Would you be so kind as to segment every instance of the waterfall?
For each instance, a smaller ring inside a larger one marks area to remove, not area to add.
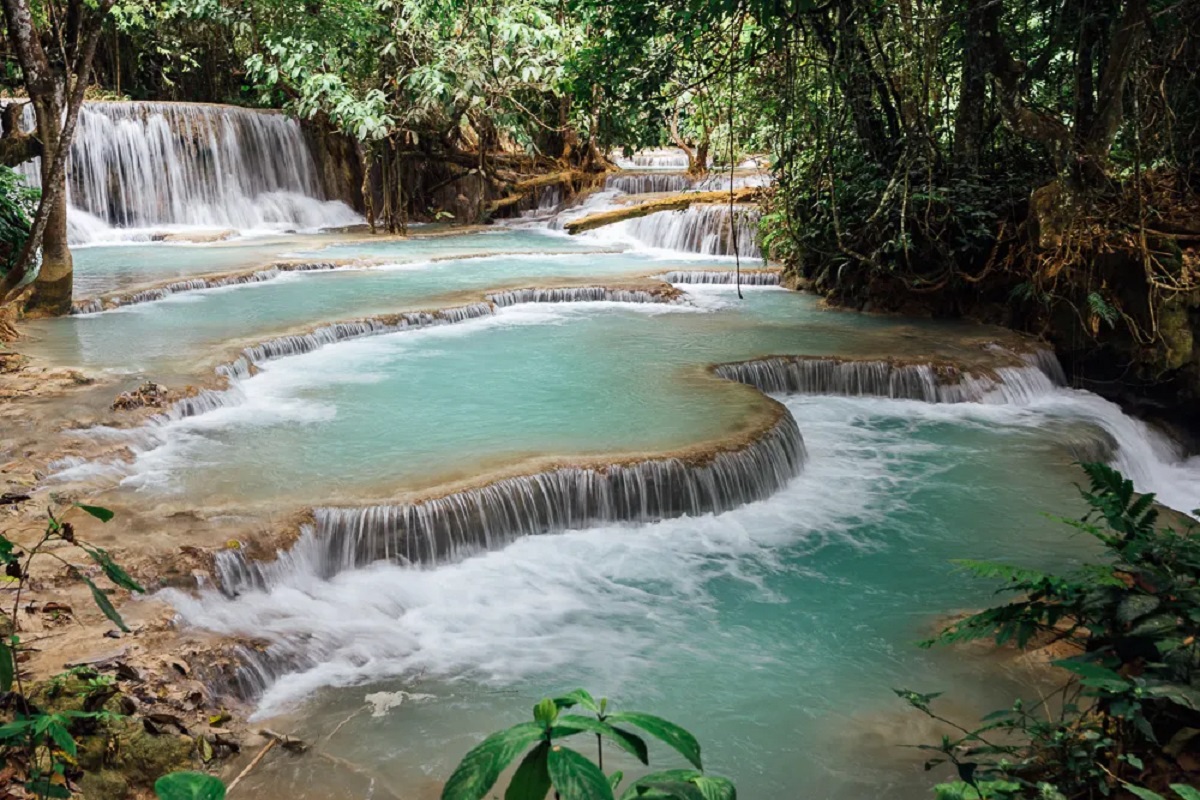
[[[354,224],[362,220],[345,203],[325,200],[317,168],[297,121],[277,113],[206,104],[141,102],[92,102],[82,107],[68,165],[71,241],[79,243],[116,237],[110,227],[144,229],[153,226],[193,226],[239,229],[313,229]],[[41,183],[38,160],[22,165],[21,172],[34,184]],[[33,127],[32,108],[25,105],[25,126]]]
[[[160,425],[209,412],[242,401],[237,382],[253,375],[259,365],[271,360],[315,351],[321,347],[341,341],[433,326],[459,323],[491,315],[497,307],[506,307],[522,303],[598,302],[667,303],[677,302],[679,296],[667,287],[659,291],[636,290],[602,287],[565,287],[556,289],[520,289],[490,293],[483,302],[429,311],[416,311],[327,324],[304,333],[277,337],[245,348],[234,361],[216,366],[216,374],[227,382],[229,388],[224,390],[205,389],[175,402],[165,411],[151,419],[153,424]]]
[[[622,192],[628,194],[639,194],[669,192],[684,192],[694,187],[692,179],[683,174],[671,173],[634,173],[611,175],[607,177],[605,183],[605,190]]]
[[[563,288],[535,288],[512,290],[488,294],[487,299],[497,307],[506,307],[526,303],[599,302],[603,301],[629,303],[671,303],[678,299],[677,295],[663,291],[611,289],[606,287],[565,287]]]
[[[679,148],[660,148],[639,151],[628,158],[619,156],[614,159],[617,164],[624,169],[671,169],[682,170],[688,167],[688,156]]]
[[[707,284],[730,285],[738,282],[738,272],[734,270],[692,270],[688,271],[672,271],[660,276],[663,281],[673,284],[690,284],[694,285]],[[740,284],[750,286],[780,286],[780,273],[776,271],[761,270],[743,270],[740,274]]]
[[[726,205],[694,205],[684,210],[658,212],[643,217],[618,223],[628,235],[652,247],[700,254],[730,256],[734,254],[730,234],[730,208]],[[742,206],[734,209],[736,224],[738,254],[743,258],[756,259],[763,257],[755,239],[760,212],[757,208]]]
[[[732,181],[726,170],[725,172],[712,173],[707,177],[696,183],[695,188],[699,191],[731,191],[731,183],[734,190],[742,188],[770,186],[773,182],[773,176],[767,172],[757,172],[750,174],[733,175]]]
[[[278,337],[244,349],[241,356],[232,363],[218,367],[218,374],[228,378],[243,378],[251,376],[254,366],[270,360],[311,352],[335,342],[439,325],[458,323],[492,314],[492,306],[486,302],[430,311],[421,311],[329,324],[305,333]]]
[[[87,299],[74,303],[72,314],[90,314],[124,306],[161,300],[173,294],[230,286],[264,282],[274,279],[287,272],[319,271],[336,269],[344,265],[337,262],[307,262],[303,263],[280,263],[264,269],[246,273],[183,280],[134,292]]]
[[[716,366],[713,371],[721,377],[749,385],[768,393],[868,396],[922,401],[932,403],[961,403],[972,402],[1010,404],[1021,403],[1057,391],[1059,374],[1043,368],[1044,357],[1040,354],[1025,356],[1028,366],[1005,366],[973,373],[949,364],[907,363],[888,360],[847,360],[832,358],[800,356],[778,356]]]
[[[215,565],[220,587],[228,594],[268,588],[301,573],[327,579],[337,573],[381,560],[417,565],[432,565],[454,560],[482,550],[502,547],[514,538],[619,522],[647,522],[688,515],[721,512],[770,496],[800,472],[805,459],[804,443],[794,418],[780,406],[774,425],[744,448],[722,451],[703,459],[663,458],[601,468],[566,468],[507,479],[435,499],[403,505],[356,508],[318,508],[296,544],[271,563],[250,562],[237,549],[220,552]]]

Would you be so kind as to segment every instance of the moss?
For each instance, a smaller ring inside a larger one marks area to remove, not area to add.
[[[142,726],[135,722],[124,722],[122,731],[118,733],[116,752],[111,758],[111,766],[120,771],[133,785],[151,787],[158,778],[172,771],[185,770],[193,767],[194,742],[188,736],[169,734],[152,735],[146,732]]]
[[[130,792],[129,781],[119,772],[109,769],[86,773],[79,781],[82,797],[88,800],[124,800]]]
[[[1176,295],[1160,305],[1158,317],[1158,330],[1162,340],[1163,351],[1160,363],[1156,365],[1164,371],[1178,370],[1191,360],[1195,346],[1194,333],[1190,323],[1186,295]]]

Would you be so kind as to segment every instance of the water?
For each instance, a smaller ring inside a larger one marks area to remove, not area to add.
[[[326,200],[315,163],[297,121],[280,114],[204,104],[128,102],[91,102],[82,107],[68,165],[69,233],[72,244],[146,238],[151,230],[201,228],[246,231],[312,229],[358,224],[362,218],[342,202]],[[19,168],[33,184],[40,184],[39,162],[35,159]],[[25,125],[33,127],[32,107],[25,106]]]
[[[325,581],[310,574],[238,599],[177,600],[186,618],[219,631],[253,630],[271,640],[307,639],[324,657],[273,685],[263,700],[264,714],[292,708],[301,698],[317,697],[280,723],[309,735],[328,731],[361,706],[366,693],[401,689],[429,695],[378,719],[360,713],[327,745],[334,754],[371,767],[393,786],[433,789],[479,734],[522,719],[540,694],[586,685],[631,707],[662,712],[693,729],[703,740],[709,768],[733,776],[746,798],[793,796],[801,785],[810,797],[919,796],[924,778],[901,751],[877,745],[862,757],[874,737],[896,735],[905,743],[928,735],[889,693],[892,686],[960,693],[959,708],[1005,702],[1014,685],[992,674],[985,662],[919,651],[911,643],[927,634],[931,617],[962,605],[988,601],[990,592],[950,570],[949,558],[1019,556],[1024,564],[1062,563],[1086,552],[1038,515],[1047,508],[1070,512],[1070,471],[1034,430],[1010,425],[999,409],[827,397],[791,400],[787,405],[805,431],[810,457],[804,472],[777,496],[727,514],[522,539],[507,548],[430,571],[379,564]],[[306,787],[313,797],[347,778],[298,766],[266,771],[256,781],[284,793]],[[981,700],[977,683],[985,674],[996,691]]]
[[[1031,680],[999,658],[915,649],[939,615],[993,601],[992,590],[953,570],[952,558],[996,558],[1063,569],[1094,553],[1042,514],[1079,512],[1072,461],[1082,453],[1104,456],[1176,509],[1200,505],[1200,460],[1182,461],[1173,443],[1094,395],[1060,386],[1053,361],[985,348],[995,330],[827,311],[814,298],[774,288],[775,274],[749,271],[744,301],[732,291],[728,208],[716,206],[656,215],[575,238],[522,228],[425,240],[365,241],[358,237],[272,238],[210,246],[144,245],[80,250],[80,276],[96,294],[231,270],[253,270],[284,256],[330,262],[369,258],[360,268],[291,273],[33,325],[35,354],[57,363],[171,381],[211,380],[218,364],[231,383],[136,429],[75,433],[133,447],[131,462],[69,469],[58,480],[112,483],[102,496],[153,514],[193,508],[205,514],[315,510],[295,549],[259,566],[226,552],[218,562],[221,587],[198,593],[167,592],[185,625],[260,641],[235,684],[276,727],[297,733],[360,769],[349,773],[320,759],[270,761],[249,776],[247,789],[269,797],[437,796],[440,782],[481,735],[524,718],[539,696],[580,686],[683,723],[701,736],[709,768],[735,778],[742,797],[925,797],[931,778],[900,744],[937,738],[890,693],[893,686],[948,693],[951,711],[966,720],[1006,703]],[[404,690],[403,703],[376,717],[366,707],[366,696]],[[603,209],[620,189],[611,187],[569,214]],[[664,275],[684,292],[678,297],[634,276]],[[737,224],[739,254],[754,253],[745,217]],[[677,167],[678,154],[652,154],[644,167]],[[946,362],[985,365],[955,372]]]
[[[527,286],[554,280],[623,280],[633,276],[666,272],[687,262],[683,257],[664,261],[647,254],[633,253],[602,256],[579,254],[494,256],[457,260],[431,260],[453,250],[455,242],[448,238],[375,245],[329,247],[305,258],[343,258],[355,255],[397,260],[382,268],[285,273],[270,281],[174,295],[161,301],[128,306],[117,310],[31,324],[29,350],[52,362],[139,375],[162,381],[175,380],[194,371],[197,360],[217,357],[228,348],[231,337],[249,342],[317,323],[482,299],[483,290],[499,286]],[[463,255],[505,249],[556,251],[563,240],[523,231],[514,231],[504,236],[455,237]]]

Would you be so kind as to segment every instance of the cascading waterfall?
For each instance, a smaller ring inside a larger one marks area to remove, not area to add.
[[[298,543],[272,563],[249,562],[237,551],[222,551],[216,563],[220,587],[228,594],[270,587],[303,573],[326,579],[337,573],[384,559],[417,566],[445,563],[482,550],[501,547],[517,537],[570,530],[616,522],[643,522],[723,511],[770,496],[801,471],[805,458],[804,444],[794,417],[779,407],[776,421],[763,435],[743,448],[719,452],[705,459],[662,458],[600,468],[566,468],[508,479],[436,499],[406,505],[316,509],[314,524],[305,527]]]
[[[81,111],[68,165],[71,238],[75,244],[115,237],[109,227],[142,229],[153,226],[191,226],[239,229],[311,229],[349,225],[362,221],[345,203],[325,200],[317,168],[305,142],[298,122],[280,114],[207,104],[131,102],[87,102]],[[22,173],[35,185],[41,182],[37,160],[21,166]],[[33,128],[32,108],[25,105],[25,126]]]
[[[738,272],[734,270],[690,270],[686,271],[671,271],[660,276],[663,281],[673,284],[708,285],[731,285],[737,283],[748,286],[779,286],[781,279],[781,275],[778,271],[748,270],[741,271],[740,278]]]
[[[685,210],[659,212],[635,219],[625,221],[613,226],[622,228],[623,232],[652,247],[707,255],[734,256],[733,242],[730,233],[730,208],[726,205],[693,205]],[[761,259],[761,251],[755,239],[760,213],[756,207],[734,206],[737,252],[742,258]]]
[[[767,172],[757,172],[750,174],[735,174],[731,180],[728,172],[718,172],[712,174],[695,184],[695,189],[699,191],[716,191],[720,190],[729,191],[733,189],[770,186],[773,182],[773,176]]]
[[[310,352],[335,342],[439,325],[458,323],[492,314],[494,308],[488,303],[477,303],[432,311],[409,312],[382,317],[335,323],[317,328],[306,333],[278,337],[244,349],[241,356],[232,363],[218,367],[217,373],[229,378],[244,378],[252,375],[253,367],[270,360]]]
[[[623,157],[615,157],[615,162],[624,169],[673,169],[682,170],[688,168],[688,160],[686,154],[679,148],[660,148],[640,151],[627,158]]]
[[[178,293],[263,282],[272,280],[287,272],[319,271],[336,269],[344,265],[335,262],[308,262],[279,264],[249,273],[185,280],[130,293],[83,300],[73,305],[72,314],[88,314],[130,305],[158,301]]]
[[[973,373],[948,365],[941,365],[780,355],[714,367],[715,374],[771,393],[886,397],[936,403],[974,403],[1031,407],[1067,422],[1084,422],[1094,427],[1094,435],[1079,438],[1076,430],[1057,430],[1053,432],[1079,460],[1107,460],[1133,481],[1139,492],[1155,492],[1161,502],[1179,511],[1190,512],[1195,502],[1195,486],[1200,484],[1200,457],[1185,458],[1176,442],[1146,423],[1126,415],[1116,404],[1088,392],[1064,389],[1067,382],[1061,366],[1052,350],[1041,348],[1018,356],[1028,366],[1002,366]],[[993,350],[1012,356],[1000,347]]]
[[[985,372],[971,373],[952,366],[923,363],[908,364],[884,360],[861,361],[799,356],[780,356],[721,365],[713,370],[719,376],[755,387],[767,393],[802,394],[826,394],[844,396],[867,396],[914,400],[932,403],[1020,403],[1056,390],[1056,376],[1047,372],[1031,358],[1027,367],[999,367]]]
[[[169,409],[153,418],[153,422],[160,425],[210,412],[220,408],[241,402],[241,393],[237,385],[238,381],[251,377],[260,365],[271,360],[311,352],[327,345],[352,339],[463,322],[492,315],[496,308],[526,303],[594,302],[676,303],[680,297],[666,286],[662,291],[635,290],[603,287],[563,287],[559,288],[528,288],[489,293],[484,302],[430,311],[417,311],[328,324],[304,333],[277,337],[243,349],[241,355],[233,361],[216,367],[216,373],[228,382],[229,388],[222,390],[205,389],[174,402]]]
[[[683,192],[693,188],[693,180],[684,174],[661,173],[612,174],[605,179],[605,190],[622,192],[628,194],[640,194],[670,192]]]
[[[598,302],[649,303],[669,303],[677,301],[678,297],[669,293],[640,290],[613,289],[605,287],[564,287],[562,288],[534,288],[513,290],[488,294],[487,299],[497,307],[506,307],[527,303]]]

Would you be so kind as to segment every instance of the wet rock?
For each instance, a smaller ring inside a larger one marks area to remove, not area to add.
[[[129,410],[147,407],[154,408],[163,408],[169,400],[169,390],[163,385],[148,381],[130,392],[122,392],[114,401],[112,405],[113,410]]]

